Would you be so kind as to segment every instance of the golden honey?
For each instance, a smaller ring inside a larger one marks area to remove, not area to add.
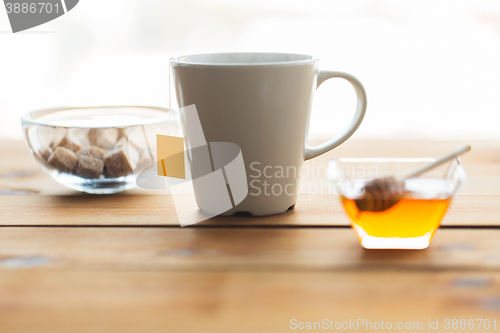
[[[452,198],[442,199],[425,199],[403,198],[394,206],[384,211],[378,212],[364,211],[360,211],[356,205],[354,200],[343,197],[341,197],[344,208],[351,220],[354,229],[361,243],[363,236],[367,236],[386,238],[396,237],[401,238],[407,238],[427,236],[430,241],[438,227],[450,204]]]

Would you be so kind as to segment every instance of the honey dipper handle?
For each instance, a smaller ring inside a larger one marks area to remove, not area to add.
[[[471,146],[468,144],[450,153],[440,157],[435,161],[429,164],[423,166],[413,171],[402,178],[402,180],[415,177],[440,165],[446,162],[455,158],[471,149]]]

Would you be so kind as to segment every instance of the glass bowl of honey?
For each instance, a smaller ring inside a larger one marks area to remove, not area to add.
[[[466,174],[459,158],[453,160],[427,172],[421,176],[402,180],[396,195],[392,187],[385,182],[375,192],[369,190],[378,180],[389,179],[400,179],[410,171],[432,162],[435,158],[333,158],[330,162],[327,169],[327,178],[334,193],[338,195],[349,218],[362,247],[368,249],[424,249],[428,247],[444,216],[447,211],[454,196],[456,196],[466,180]]]

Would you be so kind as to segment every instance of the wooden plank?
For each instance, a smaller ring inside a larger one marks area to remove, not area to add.
[[[21,141],[1,141],[0,155],[9,157],[2,159],[0,166],[0,225],[177,225],[176,211],[171,198],[165,195],[166,191],[157,192],[135,189],[121,195],[103,196],[86,195],[70,190],[55,182],[38,167]],[[305,175],[300,184],[305,194],[300,195],[296,208],[283,215],[256,219],[247,217],[214,218],[199,225],[309,225],[347,225],[350,224],[337,199],[329,195],[313,195],[325,185],[324,171],[329,159],[333,154],[347,157],[366,156],[433,156],[462,144],[457,142],[367,141],[351,140],[332,152],[307,162]],[[468,183],[443,221],[443,225],[500,225],[500,159],[498,142],[475,142],[471,153],[464,156],[463,160],[469,175]],[[182,214],[192,214],[198,207],[185,204],[178,210]],[[42,194],[37,196],[28,194]],[[16,196],[10,194],[21,194]]]
[[[102,196],[82,195],[60,196],[28,196],[0,196],[0,225],[162,225],[179,226],[177,213],[170,195],[120,195]],[[247,216],[215,217],[209,220],[200,222],[197,226],[276,226],[348,226],[350,222],[343,209],[337,197],[330,195],[301,195],[295,208],[281,215],[257,218]],[[443,220],[443,225],[450,226],[500,226],[500,195],[498,196],[459,196],[453,202],[449,211]],[[179,209],[180,214],[193,214],[198,210],[198,206],[191,206],[186,204]]]
[[[144,196],[114,195],[100,196],[80,194],[64,196],[0,196],[0,225],[7,225],[13,224],[28,225],[122,225],[139,224],[178,225],[174,206],[170,196]]]
[[[197,228],[18,228],[2,227],[0,231],[0,268],[23,268],[88,270],[221,270],[318,271],[388,270],[409,271],[500,271],[500,230],[440,229],[430,247],[424,251],[369,251],[361,248],[353,231],[349,228],[272,229],[264,228],[237,229],[215,228],[202,229]]]
[[[0,273],[0,330],[6,332],[192,332],[287,332],[291,331],[290,320],[295,319],[299,322],[329,321],[342,323],[362,319],[373,323],[390,322],[393,328],[399,322],[422,323],[422,329],[409,329],[410,332],[444,332],[445,319],[480,319],[498,320],[500,296],[500,273],[483,274],[448,272],[395,272],[387,271],[364,274],[349,272],[251,272],[229,271],[208,272],[110,271],[12,270]],[[438,321],[440,330],[428,330],[429,321]],[[358,331],[373,332],[364,326],[360,326]],[[473,329],[478,332],[497,331],[490,326],[490,330]]]
[[[422,321],[426,333],[428,320],[439,320],[441,330],[444,319],[497,319],[500,306],[500,284],[499,229],[440,229],[430,248],[424,251],[365,251],[360,248],[352,230],[345,228],[308,228],[312,226],[326,226],[348,224],[337,199],[330,196],[303,195],[295,209],[283,215],[258,219],[246,217],[216,218],[190,228],[122,228],[0,227],[0,331],[13,332],[139,332],[273,332],[290,331],[290,319],[301,321],[320,321],[326,318],[340,322],[359,319],[374,321]],[[42,173],[28,173],[38,167],[21,169],[23,159],[10,158],[0,165],[0,187],[14,194],[37,193],[46,195],[0,196],[0,223],[27,225],[177,225],[174,210],[168,196],[132,191],[118,196],[88,196],[57,188],[52,180]],[[486,225],[498,224],[500,207],[496,185],[499,160],[494,153],[499,143],[484,143],[467,166],[475,187],[470,196],[459,196],[445,220],[445,224]],[[390,156],[410,150],[430,156],[454,147],[455,143],[438,143],[410,146],[399,141],[384,152]],[[362,156],[383,156],[377,151],[381,142],[352,143],[346,154],[367,154]],[[15,150],[8,148],[10,156],[17,156]],[[314,183],[321,177],[305,179]],[[196,207],[184,207],[185,213]],[[224,228],[241,225],[246,228]]]
[[[306,170],[303,174],[308,176],[303,179],[301,186],[306,190],[312,191],[317,189],[314,184],[320,184],[322,179],[324,180],[324,170],[330,158],[334,156],[347,157],[431,157],[440,155],[464,143],[453,141],[412,141],[350,140],[341,146],[326,154],[305,163]],[[53,180],[42,171],[30,154],[24,143],[18,140],[0,140],[0,153],[2,157],[0,165],[0,194],[13,194],[74,195],[75,191],[68,189]],[[496,141],[478,141],[472,143],[473,151],[463,156],[463,162],[469,177],[467,184],[462,193],[468,195],[500,195],[500,143]],[[135,189],[127,192],[133,194],[154,194],[154,192],[141,189]],[[309,189],[308,184],[313,184]]]

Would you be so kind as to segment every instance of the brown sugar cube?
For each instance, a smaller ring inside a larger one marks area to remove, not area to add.
[[[107,153],[104,157],[104,161],[107,171],[111,177],[119,177],[128,175],[132,174],[133,168],[126,150],[122,146],[122,148],[117,149]]]
[[[114,146],[114,149],[118,149],[119,148],[124,147],[128,148],[128,141],[126,137],[121,137],[116,143]]]
[[[89,130],[90,129],[82,128],[72,128],[68,130],[67,138],[72,142],[77,144],[82,147],[87,147],[91,146],[90,141],[88,136]]]
[[[41,148],[38,153],[41,158],[46,162],[49,158],[52,152],[53,151],[49,148]]]
[[[74,152],[66,148],[62,147],[57,147],[52,153],[49,158],[47,162],[50,166],[62,172],[66,172],[68,173],[74,170],[78,163],[78,159],[74,153]]]
[[[102,160],[91,156],[80,155],[78,159],[78,164],[76,169],[75,174],[83,178],[94,179],[99,178],[103,171],[104,163]]]
[[[91,144],[92,145],[96,145],[96,143],[100,135],[100,131],[102,131],[101,129],[97,129],[91,128],[90,130],[89,128],[88,137],[89,141]]]
[[[124,137],[122,137],[116,144],[114,147],[115,150],[121,148],[123,148],[127,154],[131,163],[132,168],[135,169],[139,161],[140,157],[140,155],[137,149]]]
[[[118,130],[118,139],[124,138],[125,137],[126,139],[127,135],[126,130],[125,128],[121,128],[119,129]]]
[[[38,150],[39,151],[35,154],[35,158],[41,163],[45,165],[48,165],[47,161],[52,153],[52,149],[43,147]]]
[[[107,168],[105,164],[103,170],[102,174],[103,174],[105,178],[112,178],[110,174],[109,173],[108,169]]]
[[[89,140],[92,145],[99,147],[103,149],[113,149],[113,148],[118,140],[119,133],[118,129],[112,128],[107,129],[90,129],[88,135]]]
[[[127,138],[130,145],[131,143],[131,145],[138,150],[146,149],[147,145],[144,135],[141,129],[139,128],[134,128],[129,134]]]
[[[84,156],[93,157],[102,160],[105,154],[105,151],[100,148],[93,146],[89,148],[84,148],[79,151],[78,154],[79,158],[80,156]]]
[[[46,147],[50,147],[53,151],[56,147],[56,144],[61,141],[62,138],[67,135],[68,131],[66,128],[62,128],[43,126],[41,127],[40,127],[38,132],[38,136],[42,145]]]
[[[75,153],[79,151],[82,147],[74,142],[68,139],[67,136],[65,136],[61,138],[59,142],[55,143],[54,148],[54,149],[58,147],[63,147],[73,151]]]

